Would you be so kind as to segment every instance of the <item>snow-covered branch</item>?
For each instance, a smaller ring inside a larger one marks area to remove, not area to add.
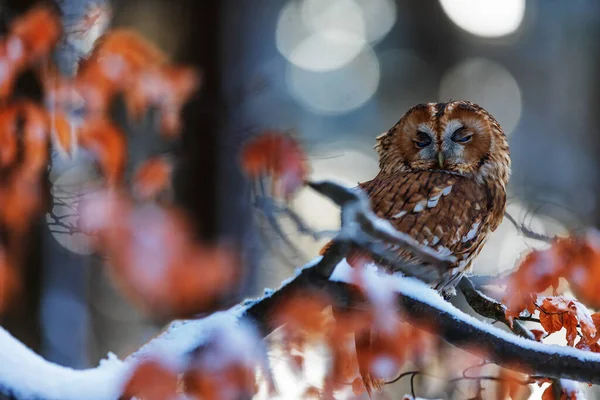
[[[357,247],[373,254],[384,254],[381,248],[368,245],[378,240],[402,246],[423,256],[439,267],[449,261],[422,247],[384,223],[367,210],[361,194],[333,183],[309,184],[342,207],[342,229],[327,252],[300,269],[278,289],[260,298],[246,301],[230,310],[212,314],[206,318],[173,322],[168,329],[121,362],[112,355],[97,368],[79,371],[54,365],[37,356],[0,327],[0,391],[20,399],[117,399],[139,362],[155,359],[165,360],[177,373],[185,368],[192,356],[217,336],[227,341],[226,332],[240,332],[240,327],[255,326],[264,338],[279,326],[275,314],[282,302],[300,291],[325,294],[339,308],[357,307],[356,291],[352,283],[352,269],[344,259],[350,250]],[[369,272],[368,279],[377,279],[372,286],[382,285],[392,291],[403,315],[409,320],[421,325],[451,344],[481,356],[482,351],[488,360],[506,368],[538,376],[600,384],[600,355],[568,347],[545,344],[509,333],[468,315],[454,307],[426,284],[415,278]],[[484,316],[506,322],[502,305],[478,292],[467,280],[462,282],[460,288],[473,308]],[[251,348],[242,340],[234,338],[233,342]]]
[[[312,290],[326,293],[337,302],[338,307],[351,307],[354,293],[351,285],[345,282],[350,278],[350,266],[344,261],[337,263],[333,275],[328,279],[319,271],[329,262],[327,258],[317,258],[311,263],[300,269],[295,277],[287,281],[277,290],[261,298],[248,301],[230,310],[214,314],[206,318],[196,320],[176,321],[162,334],[156,337],[123,361],[119,361],[113,356],[96,368],[80,371],[64,368],[45,361],[0,328],[0,387],[17,398],[66,399],[113,399],[117,398],[135,365],[141,361],[158,357],[184,362],[194,350],[204,344],[209,332],[218,327],[234,327],[246,320],[256,324],[264,336],[277,328],[273,316],[280,302],[299,290]],[[379,277],[390,281],[397,292],[397,301],[405,315],[416,322],[425,321],[434,334],[440,335],[446,341],[468,351],[484,351],[490,361],[511,369],[537,375],[600,384],[600,355],[567,347],[545,344],[518,337],[468,315],[454,307],[426,285],[416,279],[396,276]]]

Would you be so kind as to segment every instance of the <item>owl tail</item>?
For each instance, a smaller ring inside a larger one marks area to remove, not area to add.
[[[360,332],[355,332],[355,346],[358,363],[359,372],[366,390],[370,398],[372,398],[373,392],[381,392],[385,383],[384,380],[373,375],[370,370],[370,365],[373,358],[373,343],[376,339],[371,329]]]

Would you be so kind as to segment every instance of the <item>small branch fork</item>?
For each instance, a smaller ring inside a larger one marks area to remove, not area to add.
[[[600,384],[600,355],[572,348],[534,342],[532,333],[518,323],[514,323],[512,330],[518,335],[513,335],[467,315],[442,299],[433,289],[413,279],[390,276],[384,279],[393,279],[397,289],[396,301],[406,317],[453,345],[478,355],[484,352],[488,361],[505,368],[535,376]],[[252,322],[265,337],[277,328],[276,313],[282,302],[298,292],[307,290],[324,293],[338,307],[354,307],[355,290],[351,284],[330,280],[331,274],[352,248],[359,247],[375,256],[388,258],[395,268],[417,277],[418,272],[390,257],[384,246],[378,246],[373,243],[382,241],[404,248],[422,257],[441,270],[452,260],[438,255],[432,250],[421,246],[409,237],[397,232],[370,212],[363,194],[355,189],[348,189],[335,183],[326,181],[307,184],[342,207],[342,228],[327,252],[313,264],[300,269],[294,277],[277,290],[259,299],[245,301],[233,310],[224,312],[233,318]],[[192,335],[186,342],[171,349],[170,357],[185,359],[202,344],[203,336],[191,333],[203,329],[206,319],[174,322],[165,334],[157,336],[123,362],[123,367],[115,368],[113,374],[103,370],[100,381],[98,375],[94,375],[96,387],[122,385],[124,376],[140,360],[152,356],[152,349],[173,341],[173,337],[189,331]],[[13,370],[27,368],[32,379],[26,383],[28,388],[35,387],[35,379],[45,379],[34,372],[36,367],[40,370],[59,367],[40,358],[32,362],[32,353],[11,336],[12,343],[6,340],[0,341],[0,346],[17,346],[24,357],[14,357],[15,351],[11,352],[12,358],[5,360],[4,352],[0,349],[0,365],[11,365]],[[482,295],[466,277],[458,286],[473,309],[481,315],[507,324],[503,304]],[[12,379],[0,376],[0,392],[18,393],[24,379]],[[93,375],[95,368],[85,371],[62,371],[82,376]],[[19,360],[29,358],[30,362],[19,367]]]

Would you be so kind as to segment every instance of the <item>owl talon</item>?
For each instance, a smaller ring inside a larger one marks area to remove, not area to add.
[[[448,301],[457,294],[456,290],[454,286],[450,286],[452,287],[447,287],[443,289],[441,293],[444,299],[444,300]]]

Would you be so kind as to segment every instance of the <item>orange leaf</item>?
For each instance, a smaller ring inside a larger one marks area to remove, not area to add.
[[[536,341],[541,342],[543,337],[544,337],[545,333],[543,330],[533,329],[530,330],[530,331],[534,336]]]
[[[592,315],[584,305],[573,299],[557,296],[559,297],[547,297],[543,299],[540,306],[540,319],[544,318],[543,326],[549,333],[553,333],[545,327],[556,326],[556,320],[557,318],[567,331],[567,338],[569,346],[573,346],[578,333],[577,326],[579,323],[584,339],[590,344],[597,342],[596,329]],[[548,315],[553,315],[552,321],[549,321]]]
[[[518,373],[502,368],[499,372],[496,398],[500,400],[509,399],[516,399],[524,397],[518,395],[526,389],[521,383],[529,380],[527,375]]]
[[[99,238],[98,245],[105,253],[110,261],[111,272],[120,286],[135,303],[146,311],[158,316],[185,316],[214,309],[237,281],[240,269],[235,252],[228,248],[203,245],[195,241],[184,216],[172,210],[165,209],[154,204],[146,204],[140,207],[135,207],[128,200],[109,194],[97,197],[86,203],[82,209],[82,219],[87,231],[96,232]]]
[[[117,89],[131,87],[134,78],[143,70],[166,62],[166,55],[153,44],[145,39],[135,31],[126,29],[115,29],[107,33],[97,40],[94,48],[90,56],[79,63],[78,77],[88,81],[103,81],[103,85],[112,86]]]
[[[280,326],[284,324],[287,326],[286,330],[291,331],[305,331],[309,333],[324,333],[324,327],[326,322],[326,318],[323,311],[329,303],[326,298],[311,294],[305,295],[297,294],[284,300],[277,310],[276,318]]]
[[[360,377],[355,379],[352,383],[352,388],[353,394],[357,397],[361,396],[365,391],[366,389],[363,381]]]
[[[307,174],[307,167],[305,163],[305,156],[299,145],[295,140],[288,136],[277,132],[267,132],[262,135],[254,139],[245,146],[242,152],[242,166],[245,172],[252,178],[258,178],[264,175],[270,175],[273,180],[273,190],[274,194],[281,194],[284,198],[289,199],[298,188],[302,186]]]
[[[581,237],[570,251],[565,276],[568,281],[573,292],[580,301],[593,308],[600,308],[600,277],[600,235],[597,230],[591,230]]]
[[[101,167],[107,181],[110,186],[114,186],[120,183],[124,169],[126,153],[126,142],[123,134],[116,126],[106,119],[95,119],[85,124],[79,131],[79,140],[81,147],[86,149],[92,153],[97,159]]]
[[[251,398],[256,392],[254,370],[242,364],[232,364],[213,372],[207,368],[202,368],[192,369],[184,374],[185,389],[186,393],[204,400],[235,400],[247,398]]]
[[[180,124],[179,117],[181,107],[186,103],[193,92],[198,88],[200,80],[196,71],[190,68],[167,65],[148,69],[137,76],[132,86],[126,93],[126,100],[130,114],[135,118],[140,118],[150,105],[160,108],[163,132],[168,135],[172,136],[178,133]]]
[[[123,90],[130,92],[134,86],[136,77],[144,70],[166,62],[166,57],[158,48],[134,31],[125,29],[117,29],[109,32],[98,40],[90,56],[86,59],[81,60],[75,82],[79,92],[85,101],[87,109],[97,114],[103,114],[107,112],[110,102],[118,91]]]
[[[141,199],[152,199],[165,190],[166,190],[169,185],[171,180],[172,166],[168,159],[158,157],[145,161],[136,172],[134,179],[134,191]]]
[[[65,114],[61,112],[51,115],[51,128],[53,141],[58,149],[63,153],[67,155],[72,155],[74,144],[75,146],[74,139],[75,137],[74,132],[75,128],[68,120]]]
[[[508,306],[507,317],[517,316],[527,305],[526,297],[541,292],[550,287],[557,289],[560,277],[566,278],[573,290],[580,300],[593,307],[600,307],[600,293],[597,289],[600,285],[600,255],[599,236],[596,231],[591,231],[581,237],[568,237],[555,240],[548,249],[530,252],[521,262],[518,269],[508,277],[507,288],[504,303]],[[585,329],[591,329],[590,323]]]
[[[22,41],[18,38],[14,37],[10,37],[7,39],[0,39],[0,99],[5,99],[11,95],[13,90],[14,80],[24,61],[24,53]]]
[[[168,400],[175,397],[177,386],[177,375],[172,371],[164,367],[161,363],[152,360],[150,361],[145,361],[138,365],[125,386],[123,393],[123,398],[130,398],[134,397],[146,400]]]
[[[314,386],[309,386],[304,392],[301,397],[302,400],[320,400],[323,398],[323,394],[321,390],[318,388]]]
[[[545,389],[542,395],[542,400],[558,400],[560,399],[556,399],[554,393],[554,388],[552,384]]]
[[[41,6],[36,6],[14,21],[11,25],[10,30],[11,34],[21,39],[25,48],[25,52],[30,59],[35,59],[48,56],[51,50],[58,41],[62,33],[62,28],[59,17],[49,7]]]
[[[560,315],[563,321],[563,325],[566,330],[566,337],[568,346],[574,346],[574,342],[578,335],[577,326],[577,318],[573,314],[568,313]]]
[[[550,334],[561,330],[563,326],[562,320],[559,315],[555,313],[551,314],[540,312],[540,322],[545,331]]]

